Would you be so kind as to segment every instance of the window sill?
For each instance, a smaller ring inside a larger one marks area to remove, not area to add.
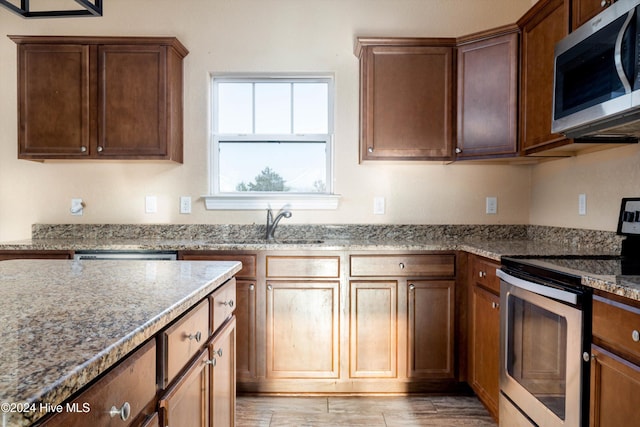
[[[265,193],[267,194],[209,195],[202,196],[207,210],[262,210],[270,208],[275,209],[279,209],[285,206],[291,209],[326,210],[333,210],[337,209],[340,195],[330,194],[283,194]]]

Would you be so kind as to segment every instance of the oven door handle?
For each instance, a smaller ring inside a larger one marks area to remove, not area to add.
[[[511,285],[540,295],[558,300],[575,305],[578,303],[578,296],[574,293],[528,281],[513,276],[499,269],[495,272],[499,278]]]

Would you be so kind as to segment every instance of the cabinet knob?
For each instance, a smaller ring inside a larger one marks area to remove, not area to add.
[[[462,153],[463,150],[461,148],[458,147],[455,149],[455,153],[458,154]]]
[[[405,268],[405,264],[401,262],[400,264],[399,262],[399,267],[400,269],[404,269]]]
[[[409,286],[409,290],[412,291],[416,290],[415,289],[415,285],[414,284],[410,284]]]
[[[374,150],[373,147],[369,146],[371,147],[368,147],[367,151],[370,153],[373,153]]]
[[[498,309],[500,305],[498,304],[500,303],[492,302],[492,309]]]
[[[611,3],[611,1],[609,0],[602,0],[600,4],[602,8],[609,6]]]
[[[270,291],[273,289],[272,285],[267,285],[267,290]]]
[[[587,362],[589,362],[591,358],[591,357],[595,358],[595,355],[591,354],[590,353],[585,351],[582,356],[584,361]]]
[[[255,285],[251,284],[249,287],[249,291],[254,291],[255,289]]]
[[[483,271],[479,271],[479,277],[481,278],[485,278],[487,274],[485,274],[487,273]]]
[[[129,402],[125,402],[119,409],[114,406],[112,406],[109,412],[110,417],[113,418],[117,416],[119,416],[121,420],[125,421],[129,418],[131,410]]]
[[[198,331],[194,334],[188,334],[187,337],[190,340],[194,340],[199,343],[201,341],[202,335],[200,331]]]
[[[224,356],[223,355],[223,350],[224,349],[220,348],[216,351],[214,349],[214,353],[218,355],[220,357]]]
[[[635,342],[639,342],[640,340],[640,332],[637,330],[633,330],[632,333],[632,340]]]
[[[85,146],[81,146],[80,151],[84,153],[85,152],[87,152],[87,147]]]
[[[206,361],[205,360],[205,364],[210,365],[213,367],[215,367],[217,363],[217,360],[214,358],[211,359]]]
[[[103,147],[102,146],[98,146],[97,149],[98,152],[102,152],[103,151]]]
[[[225,301],[221,302],[221,305],[228,306],[231,308],[235,307],[234,306],[234,301],[232,300],[228,300],[230,301]]]

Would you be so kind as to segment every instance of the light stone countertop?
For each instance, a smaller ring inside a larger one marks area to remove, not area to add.
[[[14,260],[0,262],[0,403],[41,403],[60,404],[191,307],[238,272],[242,266],[239,262],[137,261],[105,261]],[[3,405],[1,414],[3,427],[27,426],[46,414],[41,412],[9,413]]]

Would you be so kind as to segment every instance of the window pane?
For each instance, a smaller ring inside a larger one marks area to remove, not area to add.
[[[291,134],[291,83],[255,83],[255,133],[260,134]]]
[[[220,192],[268,191],[283,192],[327,192],[326,179],[326,142],[231,142],[219,141]]]
[[[294,123],[293,132],[297,134],[324,134],[328,133],[328,84],[324,83],[294,83],[294,90],[293,98],[294,108]]]
[[[251,83],[218,83],[218,107],[217,112],[219,133],[248,134],[253,133],[253,89]]]

